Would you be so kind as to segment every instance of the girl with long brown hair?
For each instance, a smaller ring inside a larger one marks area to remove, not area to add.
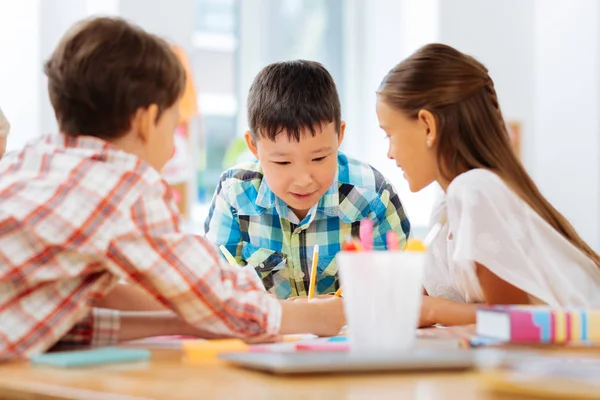
[[[585,243],[572,226],[543,196],[513,151],[500,109],[493,82],[484,66],[473,58],[445,45],[431,44],[423,47],[392,69],[383,80],[377,94],[377,113],[380,125],[390,140],[388,156],[403,170],[412,192],[417,192],[437,180],[446,194],[434,214],[433,223],[441,224],[441,231],[431,244],[426,270],[421,325],[438,323],[446,325],[474,323],[477,303],[498,304],[541,304],[579,307],[600,306],[600,256]]]

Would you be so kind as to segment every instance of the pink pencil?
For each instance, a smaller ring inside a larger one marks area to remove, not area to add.
[[[360,227],[359,236],[364,251],[373,251],[373,231],[374,227],[373,225],[373,221],[367,218],[360,221]]]
[[[388,231],[386,234],[386,246],[388,251],[396,251],[400,250],[398,236],[396,232],[394,231]]]

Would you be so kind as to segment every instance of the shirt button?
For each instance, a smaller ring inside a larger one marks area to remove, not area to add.
[[[264,269],[265,267],[264,263],[261,263],[259,266],[259,268]]]

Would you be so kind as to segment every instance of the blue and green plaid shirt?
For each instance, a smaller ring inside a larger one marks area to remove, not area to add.
[[[301,222],[283,200],[275,196],[264,179],[260,162],[251,162],[238,165],[223,173],[212,202],[205,225],[206,237],[220,245],[224,245],[240,265],[252,265],[262,279],[266,289],[280,298],[307,295],[314,244],[319,244],[317,291],[322,294],[334,291],[339,287],[337,275],[338,267],[334,259],[346,238],[358,235],[360,220],[370,217],[374,222],[374,249],[385,250],[386,234],[389,229],[397,232],[403,247],[410,232],[410,225],[395,189],[383,175],[369,165],[348,157],[339,151],[338,156],[338,172],[332,185]]]

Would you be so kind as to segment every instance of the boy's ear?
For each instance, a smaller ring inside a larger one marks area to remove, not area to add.
[[[258,154],[256,144],[250,132],[251,131],[246,131],[244,135],[245,140],[248,148],[253,155],[258,159]]]
[[[341,121],[340,127],[338,135],[338,147],[341,146],[342,143],[344,138],[346,125],[345,121]]]
[[[138,108],[131,121],[131,130],[143,143],[147,142],[150,136],[155,129],[158,112],[158,107],[156,104],[152,104],[146,108]]]

